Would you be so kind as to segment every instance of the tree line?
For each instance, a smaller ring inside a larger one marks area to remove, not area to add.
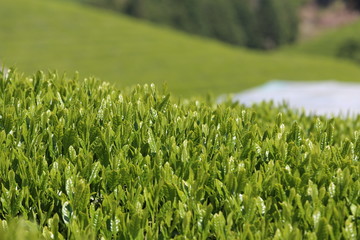
[[[297,38],[298,26],[297,5],[303,0],[199,0],[77,0],[84,2],[89,3],[119,11],[134,17],[145,19],[158,23],[163,24],[191,33],[218,39],[231,44],[244,46],[253,48],[270,49],[288,43],[292,42]]]
[[[170,26],[187,32],[217,39],[231,44],[261,49],[272,49],[284,44],[293,42],[297,39],[299,21],[297,11],[299,7],[306,2],[313,1],[319,5],[325,7],[337,0],[76,0],[115,10],[131,16]],[[360,6],[360,0],[342,0],[351,8],[358,9]]]

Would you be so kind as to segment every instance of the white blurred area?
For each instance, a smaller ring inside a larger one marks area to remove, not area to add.
[[[264,101],[269,101],[273,100],[276,105],[282,104],[286,102],[290,108],[294,109],[303,110],[308,114],[332,116],[351,116],[360,114],[360,84],[354,83],[333,81],[335,80],[311,82],[274,80],[263,85],[234,95],[233,100],[247,106]]]
[[[3,66],[1,64],[0,67],[0,72],[2,72],[4,77],[7,77],[8,73],[9,70]]]

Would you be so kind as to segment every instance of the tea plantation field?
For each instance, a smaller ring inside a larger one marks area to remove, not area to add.
[[[360,117],[346,119],[311,116],[291,111],[285,106],[275,107],[269,102],[249,108],[229,102],[216,104],[210,100],[178,100],[165,91],[156,89],[154,85],[140,85],[128,90],[122,90],[93,79],[80,79],[41,72],[28,76],[11,71],[7,77],[0,75],[0,239],[354,239],[359,239],[360,229]]]

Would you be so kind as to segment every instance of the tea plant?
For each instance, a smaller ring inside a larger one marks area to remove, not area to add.
[[[360,232],[360,133],[360,118],[327,118],[296,113],[284,106],[276,108],[269,102],[249,108],[229,102],[217,105],[205,100],[175,100],[168,93],[157,91],[154,85],[137,86],[132,89],[122,91],[92,79],[79,80],[54,73],[45,74],[41,71],[29,78],[11,70],[6,76],[0,74],[0,238],[33,239],[358,239]]]

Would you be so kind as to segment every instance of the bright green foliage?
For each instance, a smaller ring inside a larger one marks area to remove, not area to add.
[[[346,119],[309,116],[288,110],[286,106],[275,108],[270,102],[248,108],[229,102],[215,106],[211,101],[193,100],[174,100],[169,94],[158,92],[153,85],[138,86],[131,90],[121,91],[92,79],[78,80],[40,72],[31,77],[21,76],[12,70],[7,77],[0,76],[0,238],[13,239],[77,239],[257,239],[358,239],[360,232],[360,134],[360,118]]]

